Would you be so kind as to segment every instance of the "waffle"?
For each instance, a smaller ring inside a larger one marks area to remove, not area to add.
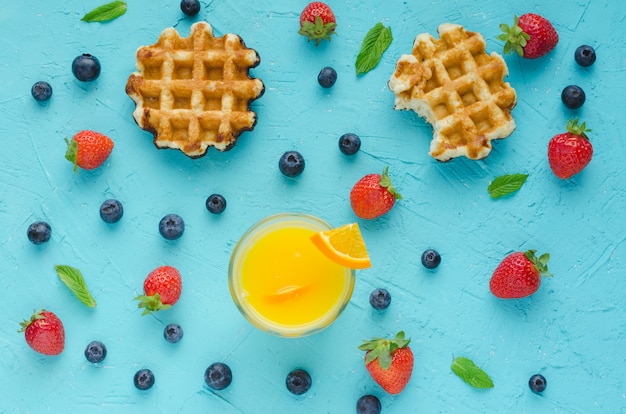
[[[467,31],[460,25],[446,23],[439,26],[438,31],[440,38],[436,39],[426,32],[415,37],[412,53],[400,56],[396,68],[388,83],[389,89],[395,93],[395,110],[411,109],[433,126],[433,137],[430,147],[430,155],[440,161],[447,161],[454,157],[465,156],[470,159],[482,159],[490,153],[492,147],[491,140],[508,137],[516,127],[511,112],[516,103],[516,92],[503,78],[508,75],[508,69],[502,57],[496,52],[486,54],[484,38],[478,33]]]
[[[131,74],[126,85],[126,92],[136,104],[133,116],[137,124],[143,129],[152,133],[156,147],[178,149],[191,158],[203,157],[211,146],[220,151],[226,151],[234,146],[239,135],[244,131],[251,131],[256,123],[256,114],[249,109],[249,103],[264,94],[264,86],[262,80],[249,77],[249,70],[259,65],[260,59],[256,51],[248,48],[239,36],[230,33],[216,39],[213,35],[211,26],[206,21],[192,24],[189,38],[181,38],[177,31],[171,27],[164,30],[155,44],[140,47],[136,54],[138,71]]]

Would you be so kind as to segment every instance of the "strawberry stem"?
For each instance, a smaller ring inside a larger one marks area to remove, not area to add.
[[[514,21],[512,27],[504,23],[499,26],[503,33],[495,37],[499,40],[505,41],[503,52],[504,54],[508,54],[514,52],[520,56],[524,56],[524,48],[531,37],[519,27],[519,20],[518,16],[514,16]]]
[[[386,188],[388,192],[394,195],[395,199],[398,200],[403,198],[400,194],[392,184],[391,178],[389,177],[388,172],[389,166],[385,167],[381,175],[380,181],[380,185],[385,188]]]
[[[153,312],[157,312],[161,310],[166,310],[171,308],[171,305],[167,304],[163,304],[160,297],[160,294],[156,293],[155,295],[140,295],[134,298],[139,301],[138,308],[145,308],[141,316],[144,316]]]
[[[579,125],[578,122],[578,118],[574,118],[576,119],[570,119],[568,122],[566,127],[567,131],[575,135],[581,136],[582,137],[588,139],[586,132],[591,132],[591,129],[587,129],[586,126],[586,121]]]
[[[380,366],[386,370],[391,366],[392,360],[392,353],[396,350],[408,346],[411,338],[405,339],[405,332],[399,331],[394,338],[384,338],[376,337],[370,340],[364,340],[362,344],[357,349],[367,351],[365,362],[366,365],[377,359]]]
[[[64,139],[67,145],[67,150],[65,156],[66,159],[72,163],[73,163],[74,167],[74,171],[77,171],[77,167],[78,169],[76,158],[77,158],[78,146],[76,140],[72,139],[73,140],[68,140],[68,138]]]
[[[550,277],[554,275],[548,271],[548,262],[550,258],[550,253],[545,253],[537,257],[536,254],[536,250],[529,250],[525,252],[525,256],[531,261],[534,266],[541,275],[542,276]]]
[[[298,32],[299,34],[307,37],[308,41],[315,40],[315,45],[318,46],[321,40],[325,39],[329,41],[331,40],[331,35],[335,34],[336,23],[332,22],[324,24],[322,18],[319,16],[315,16],[315,23],[308,21],[304,21],[301,27]]]
[[[42,313],[45,311],[41,309],[39,310],[34,310],[32,315],[29,320],[23,320],[20,324],[21,329],[16,332],[20,333],[23,332],[35,321],[39,319],[43,319]]]

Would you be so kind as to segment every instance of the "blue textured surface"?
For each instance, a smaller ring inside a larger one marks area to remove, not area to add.
[[[351,413],[359,396],[371,392],[381,399],[384,413],[624,413],[626,305],[624,191],[624,138],[620,122],[626,109],[625,8],[619,0],[543,2],[515,8],[493,0],[363,2],[351,0],[331,3],[338,20],[337,36],[317,48],[297,34],[298,17],[306,1],[205,1],[197,18],[185,18],[176,0],[129,1],[127,14],[109,23],[83,23],[79,19],[101,1],[37,1],[4,3],[0,17],[0,228],[2,299],[0,303],[0,372],[3,379],[0,413],[200,413]],[[374,267],[359,272],[352,301],[336,324],[316,335],[296,340],[272,337],[252,328],[231,303],[226,276],[230,252],[240,235],[259,218],[286,210],[315,214],[335,225],[356,221],[347,199],[351,186],[362,176],[387,167],[403,198],[384,218],[360,223]],[[518,127],[508,139],[495,142],[491,156],[481,161],[458,159],[442,165],[427,155],[432,128],[413,113],[393,111],[393,96],[386,84],[400,54],[409,53],[416,34],[435,31],[440,23],[453,22],[484,34],[488,51],[501,51],[498,25],[531,10],[552,20],[561,39],[552,54],[532,62],[508,55],[509,81],[519,96],[513,114]],[[186,37],[193,21],[208,20],[217,35],[236,33],[261,55],[261,64],[251,72],[266,84],[265,95],[252,104],[259,117],[255,131],[244,133],[233,150],[192,160],[177,151],[155,149],[150,135],[136,126],[131,115],[134,105],[124,92],[126,80],[135,67],[135,48],[154,43],[163,29],[173,25]],[[406,390],[398,396],[387,395],[368,377],[358,346],[364,338],[393,334],[402,329],[410,336],[416,357],[414,374]],[[530,298],[508,302],[493,298],[487,285],[492,271],[507,253],[531,248],[550,253],[552,277]],[[563,182],[552,175],[546,156],[549,137],[562,131],[571,115],[586,120],[595,151],[591,165],[574,178]],[[154,267],[166,264],[179,268],[184,280],[182,297],[172,310],[143,318],[132,298],[141,292],[143,279]],[[58,358],[34,354],[17,331],[19,322],[40,306],[53,311],[65,322],[66,349]],[[97,170],[74,172],[64,157],[66,137],[88,128],[108,134],[116,145],[107,163]],[[392,28],[394,40],[373,72],[356,78],[353,64],[366,31],[379,20]],[[60,282],[52,266],[65,263],[81,269],[99,306],[86,309]],[[473,390],[449,370],[453,356],[468,356],[493,377],[495,389]],[[486,190],[494,176],[522,172],[530,176],[518,194],[492,201]],[[73,79],[70,62],[82,52],[96,55],[102,63],[102,76],[91,84]],[[233,385],[213,393],[203,383],[204,369],[219,360],[233,368]],[[279,155],[294,148],[304,154],[307,169],[296,179],[287,179],[278,172]],[[181,214],[187,225],[183,238],[169,243],[158,234],[158,221],[167,213]],[[296,367],[310,371],[314,384],[309,392],[296,398],[285,389],[286,374]],[[561,89],[572,82],[584,88],[588,101],[577,112],[566,109],[560,101]],[[26,227],[35,220],[49,221],[54,232],[49,243],[36,247],[26,239]],[[99,218],[98,207],[106,198],[119,198],[126,211],[121,221],[110,226]],[[358,133],[364,144],[353,158],[341,155],[336,142],[346,132]],[[84,346],[99,339],[109,348],[106,360],[96,367],[84,359]],[[144,366],[154,371],[157,384],[146,393],[134,389],[132,375]],[[574,62],[575,48],[585,43],[595,46],[599,60],[587,69]],[[373,311],[367,300],[377,286],[390,290],[392,305],[383,312]],[[42,106],[29,95],[33,82],[50,81],[54,91],[51,101]],[[419,256],[428,246],[440,250],[443,264],[433,272],[422,268]],[[223,193],[229,205],[221,216],[208,213],[203,202],[211,193]],[[319,87],[316,74],[326,65],[337,69],[338,81],[330,90]],[[178,344],[167,343],[161,334],[168,323],[180,323],[186,335]],[[532,394],[526,382],[534,373],[543,373],[549,385],[543,395]]]

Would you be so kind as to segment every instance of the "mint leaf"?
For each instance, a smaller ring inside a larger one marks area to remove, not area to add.
[[[96,307],[96,302],[90,293],[87,287],[81,272],[76,268],[66,265],[55,265],[55,268],[60,279],[76,296],[82,303],[91,308]]]
[[[494,385],[490,377],[480,368],[476,366],[472,360],[464,357],[456,357],[451,366],[452,371],[463,380],[463,381],[476,388],[493,388]]]
[[[81,20],[87,22],[102,22],[112,20],[122,15],[126,12],[127,9],[126,2],[117,0],[100,6],[87,13]]]
[[[385,27],[380,21],[367,33],[364,39],[359,53],[356,60],[356,72],[357,76],[370,71],[377,65],[383,53],[390,45],[393,39],[390,27]]]
[[[488,191],[492,199],[496,199],[514,192],[518,191],[526,181],[528,174],[510,174],[508,175],[503,175],[495,178],[490,184],[488,188]]]

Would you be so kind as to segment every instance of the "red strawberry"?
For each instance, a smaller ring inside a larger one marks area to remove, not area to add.
[[[385,167],[382,174],[369,174],[360,179],[353,187],[350,194],[350,199],[353,210],[358,217],[366,219],[373,219],[389,212],[397,200],[402,198],[393,186],[388,175],[388,167]]]
[[[308,4],[303,10],[300,16],[300,28],[298,33],[308,38],[308,41],[315,40],[316,47],[322,39],[331,40],[331,35],[335,34],[336,23],[336,19],[330,7],[325,3],[316,1]]]
[[[561,179],[565,179],[569,178],[583,170],[589,163],[592,159],[593,151],[592,145],[588,139],[586,132],[591,132],[586,127],[585,121],[580,126],[577,119],[569,121],[566,128],[568,132],[556,135],[550,141],[548,145],[548,158],[550,166],[555,175]]]
[[[87,130],[83,130],[75,134],[71,140],[65,139],[68,146],[65,157],[66,159],[74,164],[74,170],[76,171],[78,167],[88,170],[97,168],[104,163],[112,151],[114,144],[110,138],[98,132]]]
[[[404,339],[404,332],[400,331],[395,337],[390,339],[384,338],[375,338],[365,341],[359,347],[360,350],[367,351],[365,357],[365,365],[372,378],[386,391],[391,394],[399,394],[406,386],[412,374],[414,362],[414,356],[409,346],[410,339]]]
[[[525,252],[514,252],[505,257],[495,270],[490,281],[490,290],[496,297],[503,298],[520,298],[529,296],[536,292],[540,286],[541,276],[550,276],[547,265],[550,256],[547,252],[538,258],[535,256],[536,250],[529,250]]]
[[[182,290],[182,281],[180,273],[176,268],[169,266],[162,266],[153,270],[144,280],[144,295],[138,296],[134,299],[139,301],[138,308],[145,308],[143,314],[144,315],[161,310],[167,310],[178,301]]]
[[[24,332],[26,342],[32,349],[39,353],[47,355],[58,355],[63,351],[65,338],[64,328],[62,322],[54,313],[44,310],[40,310],[34,312],[30,319],[20,323],[21,329],[17,332]]]
[[[529,59],[539,58],[554,49],[559,39],[557,32],[549,21],[538,14],[528,13],[519,17],[515,16],[513,25],[501,24],[500,28],[504,33],[500,34],[497,39],[505,41],[504,49],[504,53],[507,54],[514,51],[519,55]]]

